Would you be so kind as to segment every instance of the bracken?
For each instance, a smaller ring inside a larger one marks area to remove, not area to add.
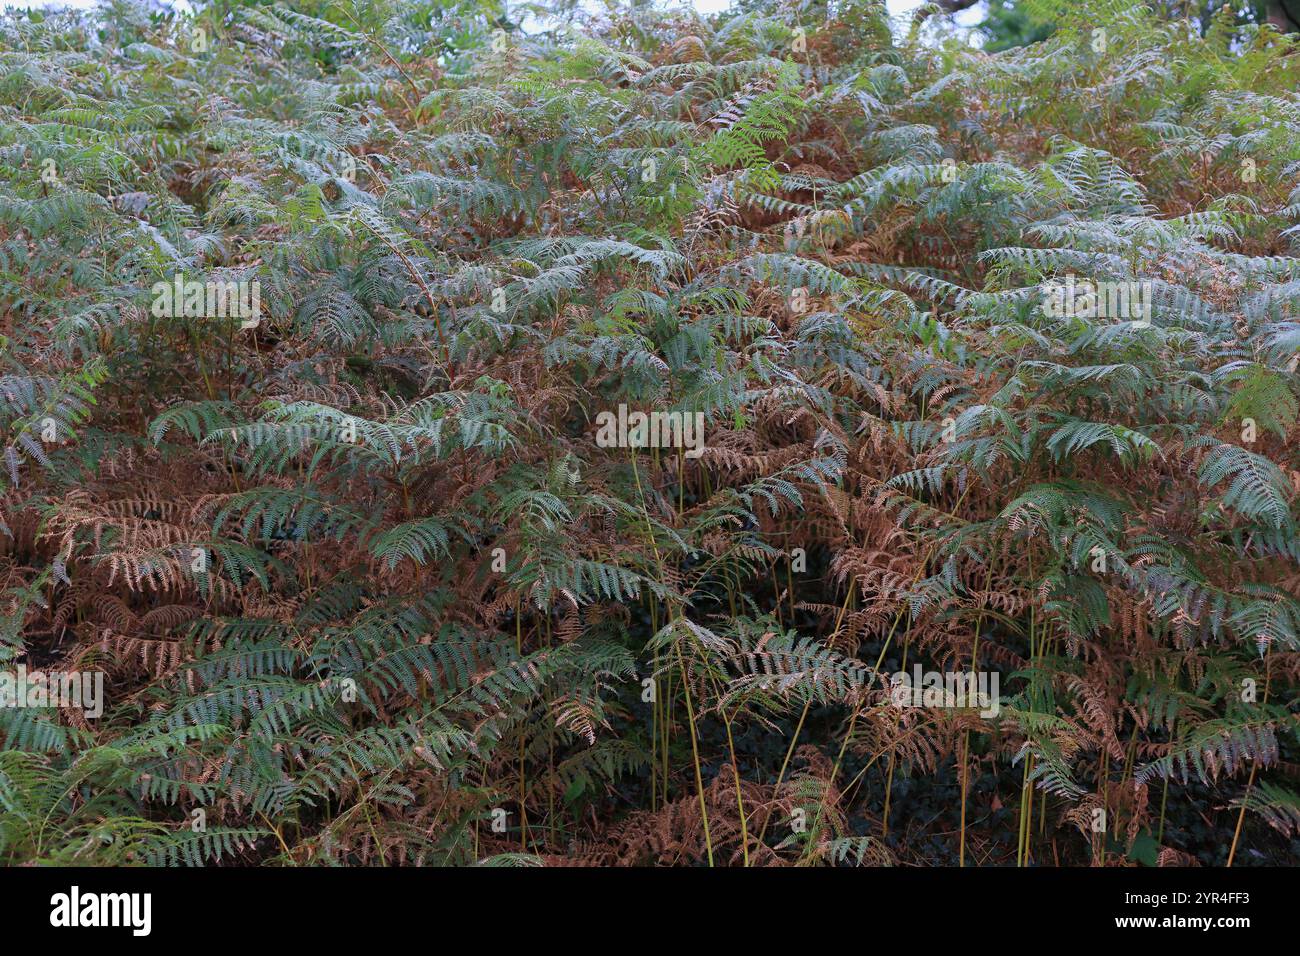
[[[96,864],[1127,864],[1300,862],[1296,718],[1300,641],[1297,424],[1300,329],[1300,51],[1295,38],[1219,13],[1201,30],[1124,1],[1030,4],[1053,27],[1039,43],[988,54],[956,40],[926,14],[894,34],[879,3],[749,3],[711,19],[636,5],[567,29],[578,15],[520,29],[491,1],[209,3],[185,17],[118,1],[94,13],[7,13],[0,34],[0,668],[102,674],[106,710],[0,707],[0,861]],[[991,675],[1000,700],[898,708],[890,673]],[[701,444],[597,440],[620,408],[704,424]],[[1140,318],[1044,307],[1066,280],[1143,292]],[[255,288],[261,310],[153,309],[153,288]]]

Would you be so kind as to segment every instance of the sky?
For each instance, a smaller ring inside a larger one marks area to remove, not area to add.
[[[0,0],[0,7],[30,8],[35,7],[71,7],[81,9],[95,7],[99,0]],[[886,0],[887,9],[891,17],[901,17],[909,14],[920,6],[926,0]],[[960,26],[967,27],[973,26],[984,18],[984,3],[977,3],[976,5],[958,13],[955,19]],[[723,10],[730,4],[731,0],[681,0],[703,14],[713,13]],[[190,8],[186,0],[170,0],[176,9],[188,12]]]
[[[3,5],[24,8],[54,6],[68,6],[76,8],[88,8],[96,5],[98,0],[5,0]],[[904,16],[923,4],[923,0],[887,0],[887,7],[891,16]],[[731,0],[693,0],[692,4],[700,13],[714,13],[726,8]],[[958,15],[957,22],[963,25],[969,25],[982,18],[981,4]],[[176,6],[187,6],[183,0]]]

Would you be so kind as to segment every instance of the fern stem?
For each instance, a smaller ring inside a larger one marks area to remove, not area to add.
[[[1259,764],[1258,759],[1253,759],[1247,785],[1243,795],[1240,811],[1235,825],[1233,837],[1226,865],[1229,869],[1233,866],[1242,830],[1251,792],[1254,786]],[[1271,658],[1272,644],[1270,643],[1266,652],[1266,676],[1264,692],[1262,699],[1264,705],[1267,705],[1271,681]]]

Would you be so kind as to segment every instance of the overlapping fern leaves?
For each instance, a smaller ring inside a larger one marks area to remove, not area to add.
[[[1300,319],[1300,54],[1292,40],[1219,22],[1205,39],[1125,2],[1060,5],[1049,41],[997,55],[890,33],[878,4],[761,4],[714,21],[638,8],[574,30],[519,32],[493,3],[214,3],[185,19],[117,2],[97,14],[13,14],[0,25],[0,665],[103,672],[109,707],[97,721],[70,710],[0,708],[0,857],[8,862],[466,863],[470,862],[735,863],[1293,861],[1297,849],[1296,690],[1300,664],[1300,538],[1297,534]],[[888,673],[911,666],[1001,674],[1001,713],[894,707]],[[262,320],[156,316],[149,290],[176,277],[259,282]],[[600,447],[594,419],[617,406],[706,415],[706,449]],[[1048,315],[1042,285],[1065,277],[1148,285],[1152,306],[1145,320]]]

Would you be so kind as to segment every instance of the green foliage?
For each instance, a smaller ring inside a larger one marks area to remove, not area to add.
[[[519,26],[498,2],[221,2],[187,16],[117,2],[94,13],[8,12],[0,29],[0,666],[102,675],[103,715],[70,706],[0,707],[0,859],[7,863],[148,865],[643,864],[1130,863],[1296,861],[1296,674],[1300,673],[1300,433],[1300,122],[1297,41],[1242,17],[1189,24],[1126,1],[1033,4],[1013,49],[983,52],[944,34],[938,17],[895,36],[875,1],[789,6],[754,0],[712,19],[620,4],[579,31],[571,4]],[[900,677],[913,669],[999,675],[992,701],[900,704]],[[159,305],[176,280],[259,290],[258,314]],[[1048,308],[1051,287],[1092,282],[1100,308]],[[1144,306],[1136,314],[1108,312],[1119,290]],[[630,427],[607,442],[609,416]]]

